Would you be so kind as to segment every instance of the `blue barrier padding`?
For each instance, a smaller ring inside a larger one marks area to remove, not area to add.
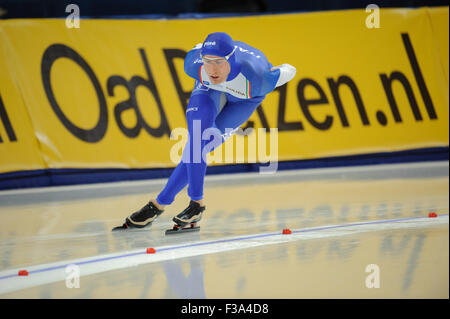
[[[68,185],[123,181],[154,179],[169,177],[174,168],[132,169],[116,169],[112,168],[98,169],[68,169],[55,169],[24,171],[11,172],[0,174],[0,190],[23,188]],[[437,148],[429,148],[392,152],[323,158],[308,160],[283,161],[278,163],[278,170],[301,169],[368,165],[402,163],[436,161],[442,161],[449,160],[449,147],[439,147]],[[257,163],[251,163],[247,164],[236,164],[217,166],[209,166],[207,169],[207,175],[240,173],[251,172],[259,172],[260,167],[268,166],[268,163],[263,164]]]

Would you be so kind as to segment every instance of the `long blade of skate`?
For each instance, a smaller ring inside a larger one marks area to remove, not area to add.
[[[113,228],[112,231],[113,233],[128,232],[141,232],[150,228],[149,225],[148,225],[144,227],[139,228],[133,227],[131,227],[127,225],[121,225],[123,226],[118,226]]]
[[[196,227],[177,228],[173,228],[168,230],[166,230],[165,234],[168,235],[173,234],[177,234],[189,232],[195,232],[200,230],[200,226],[196,226]]]
[[[120,231],[127,230],[128,228],[126,224],[123,224],[123,225],[115,227],[111,230],[114,232],[115,231]]]

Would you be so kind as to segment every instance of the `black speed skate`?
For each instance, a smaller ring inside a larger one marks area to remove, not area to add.
[[[143,228],[149,226],[158,216],[164,212],[163,210],[159,210],[151,201],[142,208],[125,219],[124,225],[113,228],[113,231],[122,230],[133,228]]]
[[[176,223],[171,230],[166,230],[166,235],[169,234],[186,232],[195,231],[199,231],[200,227],[196,225],[201,219],[202,215],[206,208],[205,206],[200,206],[200,204],[191,200],[189,206],[185,209],[172,220]]]

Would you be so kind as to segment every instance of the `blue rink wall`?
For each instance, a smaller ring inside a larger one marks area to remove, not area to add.
[[[39,187],[113,182],[151,179],[168,178],[173,170],[173,168],[167,168],[165,169],[55,169],[24,171],[12,172],[0,174],[0,190]],[[349,156],[333,157],[310,160],[285,161],[279,162],[277,170],[304,169],[334,167],[353,166],[385,164],[438,161],[442,161],[449,160],[449,147],[440,147],[438,148],[426,148],[402,151],[398,152],[390,152]],[[219,174],[227,174],[251,172],[258,172],[260,168],[269,164],[236,164],[234,165],[208,166],[207,170],[207,175]]]

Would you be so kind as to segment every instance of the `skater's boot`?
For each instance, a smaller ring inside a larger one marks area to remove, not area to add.
[[[142,228],[147,226],[153,222],[158,216],[164,212],[163,210],[159,210],[151,201],[138,211],[126,218],[124,226],[132,228]]]
[[[196,202],[191,200],[189,206],[185,209],[179,214],[175,217],[173,219],[174,222],[181,227],[183,227],[189,224],[194,225],[201,220],[202,214],[203,212],[206,208],[206,206],[200,206],[200,204]]]

